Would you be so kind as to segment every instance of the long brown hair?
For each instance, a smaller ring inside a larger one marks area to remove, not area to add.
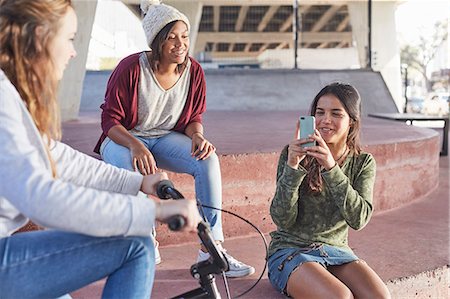
[[[350,118],[350,127],[346,142],[349,152],[358,155],[361,151],[360,135],[361,117],[361,99],[358,91],[350,84],[338,82],[334,82],[324,87],[315,97],[310,108],[310,114],[314,116],[316,112],[318,101],[322,96],[330,94],[335,96],[341,103]],[[305,157],[301,164],[308,170],[307,181],[310,191],[315,192],[321,192],[323,184],[322,178],[320,172],[320,166],[315,158]]]
[[[56,175],[54,162],[49,153],[50,139],[60,140],[61,136],[60,111],[56,96],[58,82],[52,75],[55,71],[48,47],[54,38],[60,26],[60,21],[67,12],[68,8],[72,6],[71,0],[0,0],[0,67],[18,91],[42,136],[47,138],[47,151],[52,167],[53,175]]]
[[[176,20],[169,23],[160,30],[154,39],[150,47],[152,50],[151,54],[149,58],[149,63],[151,67],[154,72],[156,71],[158,66],[158,62],[161,60],[163,43],[167,40],[170,32],[175,24],[179,20]],[[185,61],[177,66],[177,72],[181,72],[186,65],[187,63],[188,56],[187,55]]]
[[[55,73],[48,46],[55,36],[61,20],[71,6],[71,0],[0,0],[0,67],[18,91],[22,99],[25,103],[41,135],[46,136],[50,139],[60,139],[61,135],[60,115],[59,108],[56,98],[57,82],[51,74]]]

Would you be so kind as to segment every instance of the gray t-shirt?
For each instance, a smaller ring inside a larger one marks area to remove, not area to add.
[[[188,59],[187,65],[182,74],[174,86],[166,90],[158,82],[155,75],[150,66],[146,53],[144,51],[140,56],[139,60],[140,66],[140,80],[138,90],[139,94],[138,99],[138,120],[137,124],[130,132],[131,134],[142,137],[156,138],[168,134],[175,126],[184,108],[189,89],[190,81],[190,73],[191,61]]]

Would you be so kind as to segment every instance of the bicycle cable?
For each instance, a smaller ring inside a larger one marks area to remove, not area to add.
[[[268,247],[266,238],[265,237],[263,233],[252,223],[246,219],[235,213],[224,209],[214,207],[201,204],[197,199],[197,205],[199,205],[202,211],[203,217],[205,218],[203,207],[206,208],[217,210],[229,214],[238,218],[242,220],[248,224],[256,230],[259,234],[263,240],[263,242],[265,247],[266,257],[267,255]],[[252,286],[242,293],[233,298],[235,299],[239,298],[248,293],[260,282],[266,270],[267,266],[267,262],[266,260],[263,270],[261,274],[257,280]],[[228,287],[228,283],[226,282],[226,286],[228,298],[230,298],[229,293]],[[225,282],[226,278],[227,277],[223,276]]]
[[[229,287],[228,283],[228,279],[227,281],[225,271],[222,271],[221,275],[222,275],[223,280],[226,293],[227,297],[227,299],[232,299],[231,296]]]

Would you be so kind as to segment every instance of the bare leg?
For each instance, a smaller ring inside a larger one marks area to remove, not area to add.
[[[316,298],[333,299],[331,298],[349,299],[353,299],[353,296],[349,288],[346,286],[328,271],[318,263],[312,262],[308,262],[303,264],[293,271],[287,283],[287,293],[294,298],[306,298],[311,299]]]
[[[372,268],[369,267],[365,261],[359,260],[350,263],[338,266],[332,266],[328,268],[330,272],[346,285],[352,292],[355,297],[359,299],[366,298],[376,299],[379,298],[387,299],[391,298],[389,291],[384,283]]]

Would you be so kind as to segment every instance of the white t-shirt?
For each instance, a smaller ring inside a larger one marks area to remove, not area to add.
[[[138,121],[136,125],[129,133],[137,136],[155,138],[163,136],[169,133],[175,126],[184,108],[189,90],[190,82],[190,73],[191,61],[188,59],[186,67],[177,82],[170,88],[166,90],[159,84],[155,75],[150,66],[146,53],[142,52],[139,59],[140,67],[140,78],[138,90]]]

